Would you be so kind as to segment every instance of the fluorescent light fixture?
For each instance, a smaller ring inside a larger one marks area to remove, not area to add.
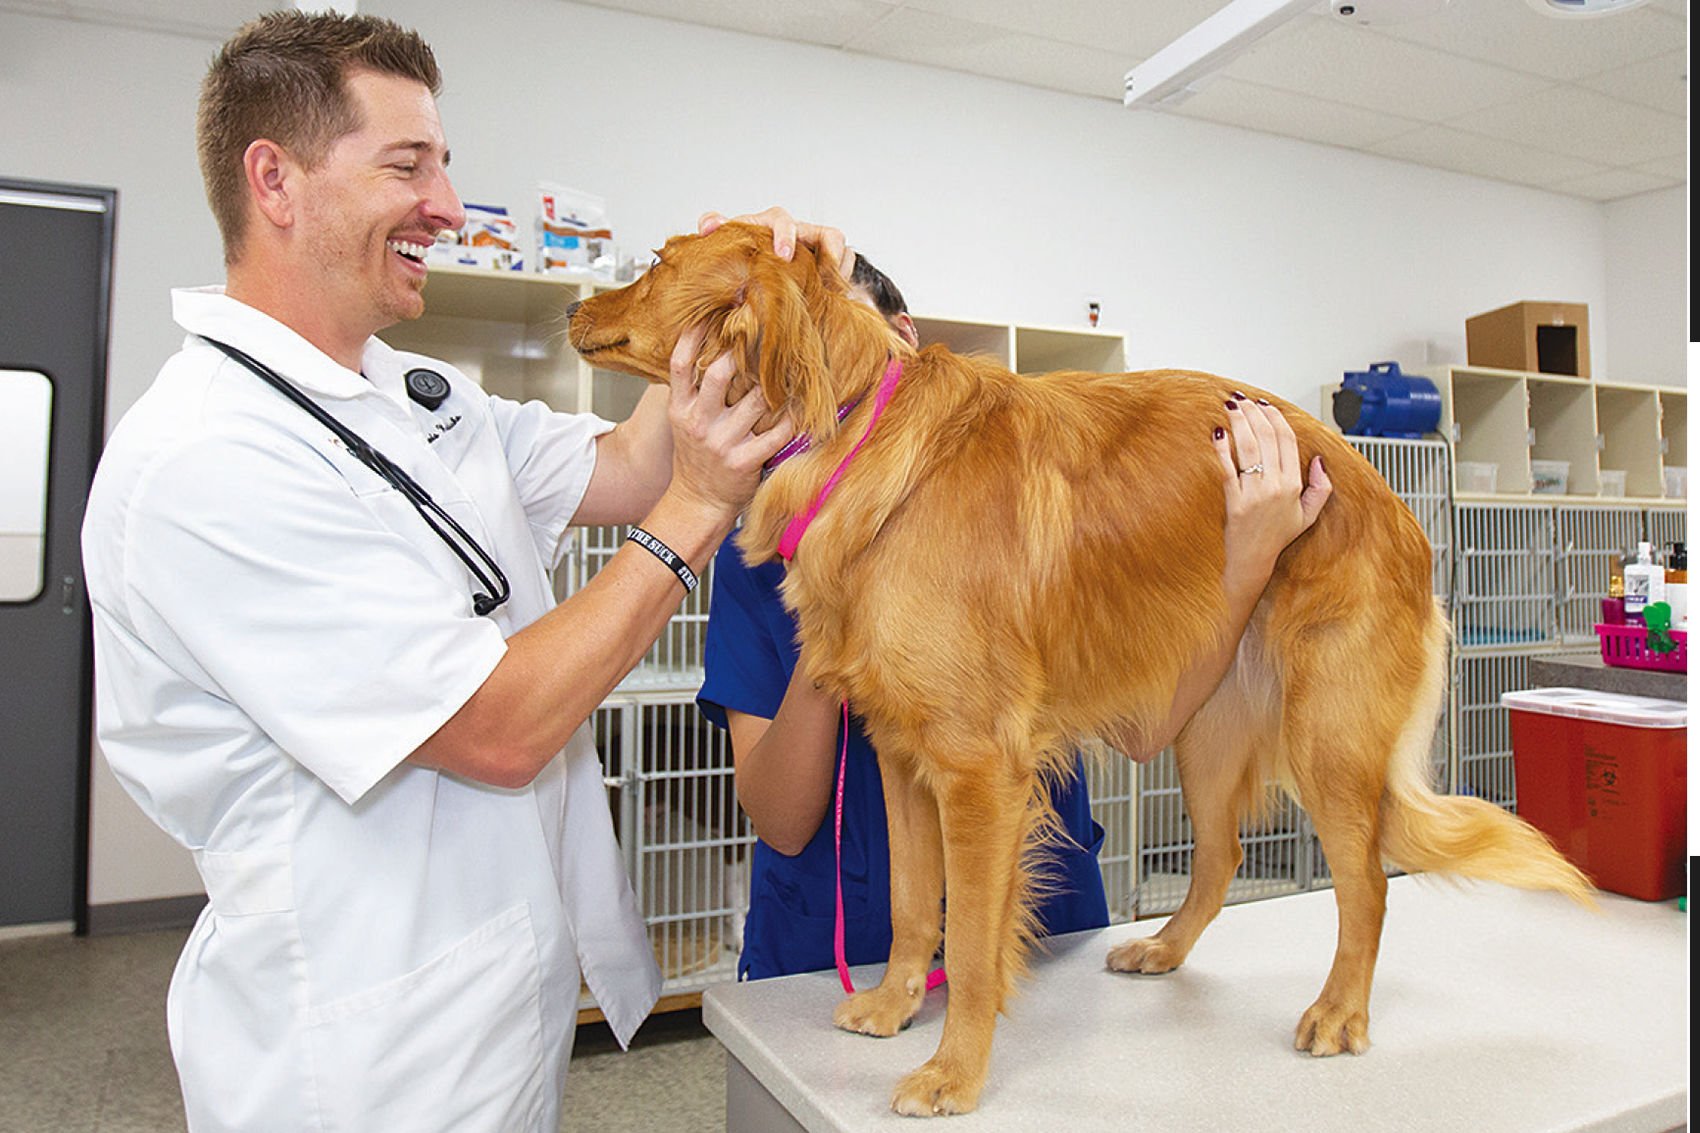
[[[1544,15],[1560,18],[1591,18],[1613,14],[1639,6],[1645,0],[1529,0],[1530,6]]]
[[[1127,73],[1124,82],[1124,106],[1176,104],[1196,93],[1215,71],[1273,29],[1308,8],[1316,7],[1318,0],[1233,0]]]

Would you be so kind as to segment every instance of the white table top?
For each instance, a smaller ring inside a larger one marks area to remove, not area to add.
[[[1157,931],[1159,919],[1053,938],[999,1023],[987,1085],[975,1113],[943,1119],[951,1133],[1117,1130],[1251,1130],[1358,1131],[1665,1130],[1686,1122],[1688,1075],[1687,918],[1670,902],[1652,904],[1601,893],[1602,914],[1591,914],[1554,895],[1402,877],[1390,880],[1387,917],[1371,1003],[1371,1049],[1364,1055],[1314,1059],[1292,1050],[1293,1027],[1321,988],[1333,955],[1336,927],[1333,893],[1329,890],[1228,907],[1204,934],[1183,968],[1162,977],[1108,972],[1103,959],[1111,944]],[[917,1128],[887,1108],[896,1080],[931,1056],[940,1037],[946,991],[931,992],[911,1028],[893,1038],[875,1039],[835,1030],[830,1013],[842,994],[835,971],[714,987],[703,995],[703,1020],[737,1060],[811,1133]],[[879,965],[852,970],[858,989],[877,983]]]

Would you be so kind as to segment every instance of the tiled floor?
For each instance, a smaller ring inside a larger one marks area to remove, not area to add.
[[[186,931],[76,938],[67,934],[0,940],[0,1133],[181,1133],[185,1122],[164,1028],[164,992]],[[629,1053],[621,1054],[604,1026],[586,1026],[579,1030],[565,1102],[561,1133],[724,1133],[724,1052],[691,1011],[648,1020]]]

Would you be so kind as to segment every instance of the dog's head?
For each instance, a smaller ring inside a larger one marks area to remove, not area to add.
[[[628,287],[594,295],[573,308],[567,329],[571,346],[594,365],[666,383],[674,347],[683,332],[700,322],[708,331],[696,363],[699,372],[728,351],[738,362],[739,372],[727,394],[730,403],[757,383],[770,410],[765,424],[787,413],[797,429],[823,439],[836,427],[836,406],[868,389],[888,355],[903,348],[901,341],[877,313],[851,299],[835,265],[819,261],[813,249],[800,243],[789,263],[772,252],[772,233],[763,227],[728,223],[706,236],[677,236],[669,239],[646,274]]]

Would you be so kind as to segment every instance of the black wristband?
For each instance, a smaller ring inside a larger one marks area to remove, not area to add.
[[[695,590],[698,584],[698,577],[685,561],[664,543],[640,527],[634,526],[629,529],[626,539],[648,550],[673,571],[689,593]]]

